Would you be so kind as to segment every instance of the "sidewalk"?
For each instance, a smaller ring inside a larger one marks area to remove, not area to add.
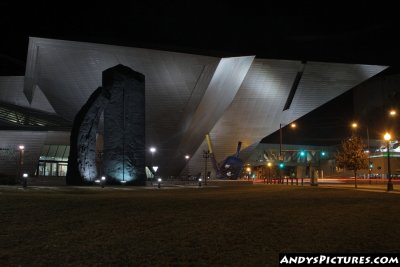
[[[363,191],[400,194],[400,180],[393,180],[393,186],[394,190],[389,192],[387,190],[387,181],[384,181],[375,179],[371,180],[371,184],[369,183],[370,181],[366,179],[357,179],[357,188],[355,188],[354,179],[348,178],[319,178],[318,181],[318,187],[323,188],[330,188],[343,189]],[[301,179],[298,179],[298,185],[296,185],[296,181],[297,180],[293,179],[293,185],[290,178],[288,182],[285,178],[283,185],[296,186],[301,186]],[[304,186],[310,187],[310,178],[303,178]],[[263,180],[255,180],[254,183],[257,184],[263,184]]]
[[[399,183],[394,185],[394,190],[388,192],[387,189],[387,185],[385,184],[358,184],[356,189],[354,185],[355,184],[341,184],[337,183],[335,184],[323,183],[319,183],[318,187],[327,188],[331,188],[344,189],[362,191],[376,192],[387,193],[391,193],[400,194],[400,187]]]

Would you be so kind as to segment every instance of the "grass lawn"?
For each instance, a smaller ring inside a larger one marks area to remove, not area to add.
[[[305,186],[301,187],[282,185],[255,185],[251,186],[232,186],[216,188],[152,189],[136,189],[118,190],[107,187],[103,189],[86,188],[36,189],[30,186],[25,190],[13,188],[0,188],[0,266],[277,266],[279,252],[400,252],[400,194],[380,192],[370,192]]]

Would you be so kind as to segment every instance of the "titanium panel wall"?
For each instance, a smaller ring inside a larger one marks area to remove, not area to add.
[[[185,133],[178,150],[193,153],[203,141],[205,135],[210,131],[232,102],[236,95],[254,59],[254,56],[250,56],[246,57],[242,57],[226,58],[222,59],[216,70],[204,95]],[[184,163],[183,159],[183,155],[178,155],[181,157],[180,164],[174,168],[182,169]],[[231,138],[227,136],[223,138]]]
[[[387,68],[388,67],[382,66],[351,64],[328,63],[316,62],[308,62],[306,66],[296,94],[293,100],[291,108],[284,114],[283,121],[284,123],[288,123],[298,118],[303,116],[312,110],[317,108],[323,104],[349,90]]]
[[[307,63],[292,103],[288,110],[283,110],[292,85],[300,66],[301,62],[276,60],[255,59],[241,87],[229,108],[223,115],[210,132],[217,160],[221,161],[226,157],[235,153],[237,142],[242,140],[244,149],[250,146],[255,147],[262,138],[278,130],[280,122],[284,125],[296,120],[311,111],[385,69],[385,66],[375,66],[340,64],[311,62]],[[207,149],[204,141],[189,162],[189,169],[193,174],[204,171],[204,160],[201,153]],[[252,153],[250,148],[240,156],[244,159]]]
[[[58,114],[68,119],[72,120],[79,109],[86,101],[90,95],[101,83],[101,74],[103,70],[118,64],[122,64],[144,74],[146,79],[146,147],[156,146],[158,151],[154,156],[155,163],[159,165],[160,171],[171,163],[158,160],[158,154],[169,155],[176,153],[183,131],[199,103],[219,62],[218,58],[146,49],[122,47],[105,45],[36,38],[30,38],[24,91],[26,95],[36,95],[35,85],[39,85]],[[150,158],[150,152],[146,155]]]
[[[0,101],[1,101],[25,107],[27,107],[44,111],[51,113],[55,113],[54,109],[51,106],[48,101],[39,88],[36,89],[36,93],[31,104],[28,101],[23,92],[24,84],[24,76],[0,76]]]
[[[30,38],[24,92],[29,97],[36,94],[35,89],[38,85],[58,114],[71,120],[89,96],[101,83],[101,71],[120,63],[146,75],[146,148],[154,145],[157,149],[153,159],[154,165],[158,165],[160,172],[168,170],[168,166],[181,165],[185,153],[193,154],[190,163],[191,173],[203,170],[202,150],[207,148],[199,143],[203,138],[204,130],[209,130],[217,159],[221,161],[227,156],[234,153],[238,141],[243,141],[243,149],[256,144],[264,137],[279,129],[279,123],[286,124],[300,117],[383,70],[386,67],[311,62],[307,63],[292,103],[288,110],[282,111],[301,63],[298,61],[255,59],[245,77],[237,80],[238,82],[227,80],[238,78],[233,75],[219,75],[219,68],[231,59],[226,59],[154,50],[36,38]],[[217,93],[211,101],[205,93],[215,85],[232,91],[241,79],[243,81],[231,103],[223,101],[219,110],[214,114],[207,110],[207,104],[212,105],[221,101]],[[247,68],[237,67],[240,73]],[[247,59],[238,57],[238,61]],[[147,152],[148,159],[151,153]]]

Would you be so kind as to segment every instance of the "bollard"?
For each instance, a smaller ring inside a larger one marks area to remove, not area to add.
[[[105,184],[106,178],[105,176],[102,176],[100,182],[102,188],[104,188]]]
[[[27,187],[27,183],[28,175],[29,174],[25,173],[24,172],[22,182],[23,188],[26,188]]]

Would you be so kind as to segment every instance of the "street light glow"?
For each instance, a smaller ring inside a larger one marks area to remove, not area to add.
[[[296,123],[291,123],[291,128],[296,128],[297,127]]]
[[[190,156],[189,155],[185,155],[185,158],[186,160],[190,158]]]
[[[19,148],[20,150],[24,150],[25,146],[24,148],[24,145],[19,145]]]
[[[150,149],[149,149],[151,153],[152,153],[156,152],[156,148],[154,147],[150,147]]]
[[[390,116],[395,116],[397,114],[396,110],[390,110],[389,113]]]
[[[387,131],[384,136],[384,140],[389,141],[391,140],[391,136]]]
[[[351,124],[352,129],[353,128],[357,128],[358,126],[358,124],[354,122]]]
[[[270,163],[269,161],[267,164],[268,167],[271,167],[272,165],[271,161]]]

